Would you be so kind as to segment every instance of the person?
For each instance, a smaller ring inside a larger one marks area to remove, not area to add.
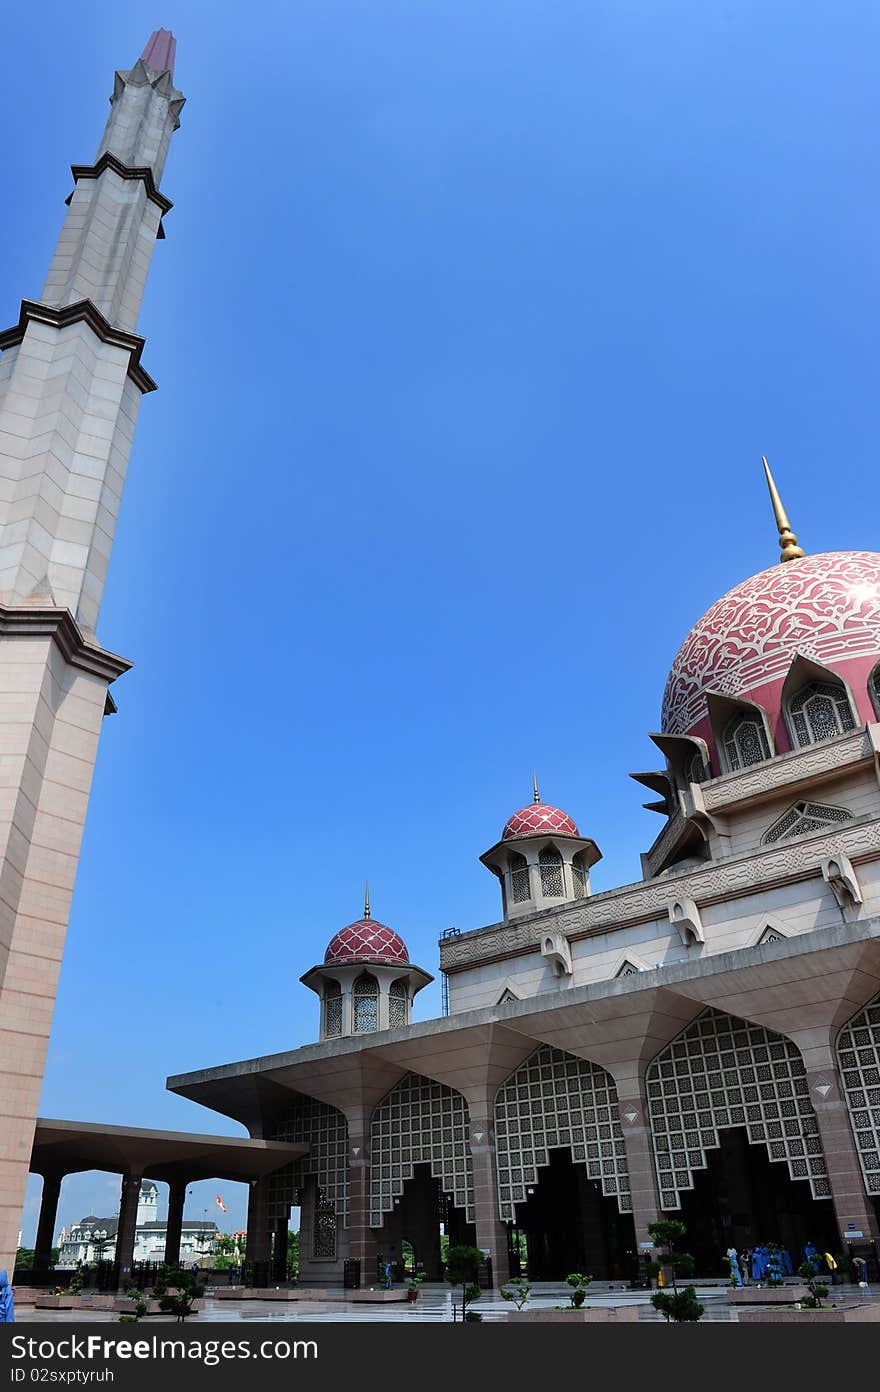
[[[231,1262],[228,1268],[228,1285],[232,1285],[235,1283],[236,1269],[234,1265]]]
[[[385,1266],[384,1271],[386,1288],[390,1289],[392,1284],[393,1264],[391,1260],[387,1260]]]
[[[197,1261],[194,1261],[191,1265],[190,1270],[192,1277],[198,1278],[200,1271],[200,1269]]]
[[[740,1253],[739,1262],[741,1272],[743,1280],[746,1285],[750,1284],[751,1280],[751,1253],[749,1249],[745,1249]]]
[[[737,1250],[733,1245],[727,1249],[726,1255],[728,1259],[731,1278],[737,1288],[742,1287],[743,1281],[739,1266]]]
[[[867,1262],[864,1257],[854,1256],[852,1262],[858,1282],[859,1288],[868,1289],[868,1271]],[[6,1273],[0,1273],[0,1280],[4,1274]]]
[[[0,1270],[0,1322],[15,1322],[14,1301],[13,1289],[9,1283],[7,1270]]]

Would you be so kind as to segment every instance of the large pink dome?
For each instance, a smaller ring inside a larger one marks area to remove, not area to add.
[[[813,555],[776,565],[740,583],[719,599],[688,633],[673,663],[663,698],[662,732],[677,735],[693,732],[706,715],[705,693],[762,701],[769,689],[780,689],[796,653],[843,675],[851,668],[866,673],[880,658],[880,554],[873,552],[840,552]]]
[[[401,937],[391,928],[373,920],[364,918],[345,927],[334,935],[327,947],[324,960],[325,965],[339,965],[356,962],[369,962],[393,965],[408,964],[408,954],[406,946]]]
[[[541,803],[532,803],[513,814],[506,823],[502,833],[502,841],[539,835],[543,833],[554,833],[578,837],[579,831],[572,819],[563,810]]]

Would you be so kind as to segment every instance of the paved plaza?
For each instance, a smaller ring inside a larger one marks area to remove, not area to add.
[[[423,1285],[417,1302],[386,1305],[346,1304],[337,1298],[319,1301],[226,1300],[207,1294],[195,1322],[200,1326],[209,1322],[226,1321],[266,1323],[285,1322],[326,1322],[387,1323],[452,1322],[452,1297],[448,1287],[438,1284]],[[587,1302],[591,1305],[637,1305],[639,1322],[664,1322],[650,1304],[650,1292],[629,1290],[613,1283],[594,1283]],[[21,1323],[118,1322],[118,1315],[105,1310],[39,1310],[23,1304],[16,1310]],[[727,1286],[720,1282],[716,1285],[697,1286],[699,1298],[705,1307],[704,1322],[738,1322],[738,1311],[727,1304]],[[563,1283],[535,1283],[528,1309],[568,1305],[568,1287]],[[513,1307],[495,1291],[485,1292],[472,1308],[478,1310],[486,1323],[506,1321]],[[839,1306],[880,1302],[880,1291],[864,1292],[853,1286],[832,1287],[828,1300]],[[150,1316],[141,1323],[147,1327],[172,1320],[170,1316]]]

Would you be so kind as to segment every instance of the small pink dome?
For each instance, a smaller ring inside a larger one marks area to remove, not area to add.
[[[540,835],[544,833],[555,833],[576,837],[580,835],[577,827],[569,815],[557,808],[541,803],[532,803],[513,814],[506,823],[502,833],[502,841]]]
[[[327,947],[324,960],[325,965],[338,965],[362,961],[393,965],[408,964],[408,951],[401,937],[390,927],[369,919],[362,919],[345,927],[334,935]]]

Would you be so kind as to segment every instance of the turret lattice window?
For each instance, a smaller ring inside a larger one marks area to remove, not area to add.
[[[510,898],[512,903],[520,903],[528,901],[531,897],[530,889],[529,868],[525,857],[518,853],[511,851],[509,859]]]
[[[408,1001],[406,985],[403,981],[393,981],[389,989],[389,1028],[396,1028],[408,1025]]]
[[[554,846],[547,846],[539,852],[539,861],[541,881],[541,890],[543,897],[564,897],[564,885],[562,856]]]
[[[378,1030],[378,1009],[379,989],[377,979],[364,972],[354,983],[352,995],[353,1007],[353,1033],[369,1033]]]
[[[789,709],[797,745],[804,747],[828,739],[855,728],[855,720],[845,688],[836,684],[815,682],[801,689],[790,701]]]
[[[342,998],[341,987],[338,981],[329,979],[324,982],[323,993],[324,1015],[324,1037],[331,1038],[341,1036],[342,1032]]]

